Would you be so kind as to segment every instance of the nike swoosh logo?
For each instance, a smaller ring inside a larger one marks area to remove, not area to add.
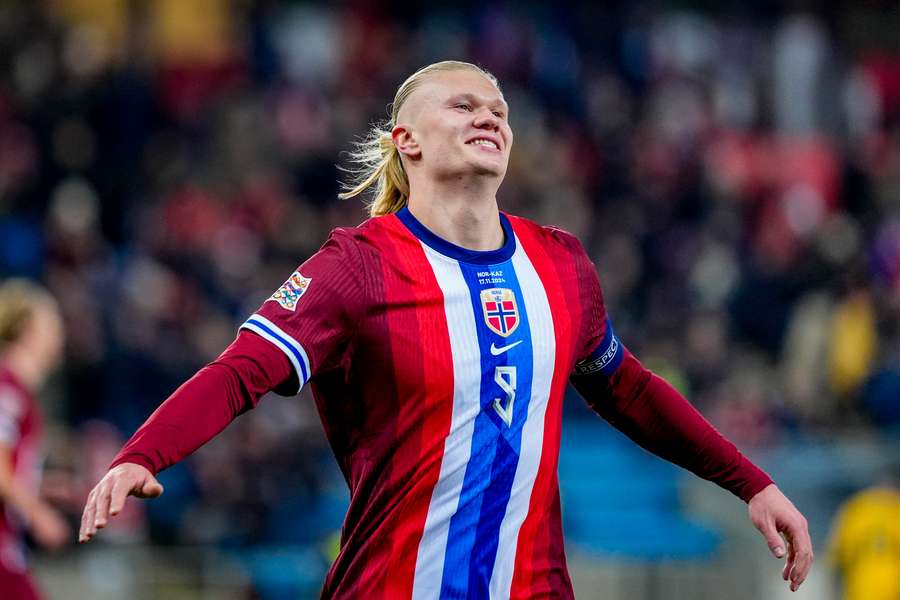
[[[498,347],[493,343],[491,344],[490,351],[492,355],[497,356],[507,351],[516,346],[525,340],[520,340],[505,346]]]

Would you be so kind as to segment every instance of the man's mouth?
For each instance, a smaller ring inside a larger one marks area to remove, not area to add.
[[[472,145],[477,145],[486,147],[496,151],[500,151],[497,143],[492,140],[484,138],[477,138],[466,143]]]

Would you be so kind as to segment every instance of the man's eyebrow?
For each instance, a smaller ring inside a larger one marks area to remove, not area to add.
[[[480,102],[481,98],[474,94],[467,92],[455,94],[449,98],[448,102],[452,102],[460,100],[466,100],[472,102]],[[487,104],[491,106],[501,106],[504,110],[508,110],[508,105],[502,97],[489,101]]]

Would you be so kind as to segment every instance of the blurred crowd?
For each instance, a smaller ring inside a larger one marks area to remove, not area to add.
[[[363,203],[336,200],[348,149],[386,109],[398,85],[418,67],[447,57],[477,62],[498,76],[508,102],[515,141],[500,208],[570,230],[584,242],[599,269],[609,312],[623,341],[647,364],[678,387],[739,445],[769,444],[788,436],[856,429],[875,431],[900,424],[900,47],[900,15],[887,2],[831,3],[826,11],[805,11],[803,3],[729,3],[699,11],[648,3],[462,3],[443,10],[413,3],[344,2],[328,4],[266,0],[26,0],[0,3],[0,274],[43,280],[61,303],[68,330],[66,366],[45,395],[52,423],[49,481],[79,509],[80,495],[62,481],[95,482],[120,444],[170,392],[231,342],[238,326],[335,228],[365,219]],[[146,505],[156,540],[241,546],[313,538],[320,533],[295,508],[318,500],[336,486],[315,411],[305,394],[299,400],[272,398],[168,476],[166,495]],[[145,534],[142,504],[113,527],[127,540]],[[591,416],[574,396],[565,408],[570,419]]]

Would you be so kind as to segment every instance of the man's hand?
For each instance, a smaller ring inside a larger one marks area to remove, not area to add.
[[[127,496],[132,495],[141,498],[154,498],[163,494],[163,487],[147,468],[133,463],[123,463],[109,470],[106,474],[90,493],[87,499],[81,522],[79,542],[86,542],[93,537],[98,529],[102,529],[107,524],[109,517],[117,515],[122,510]]]
[[[775,485],[771,484],[755,495],[749,502],[749,516],[754,526],[761,532],[773,554],[778,558],[786,557],[785,565],[782,571],[782,576],[785,581],[790,580],[790,591],[796,591],[805,579],[812,565],[814,557],[806,519],[782,493]],[[787,541],[787,550],[784,549]]]

